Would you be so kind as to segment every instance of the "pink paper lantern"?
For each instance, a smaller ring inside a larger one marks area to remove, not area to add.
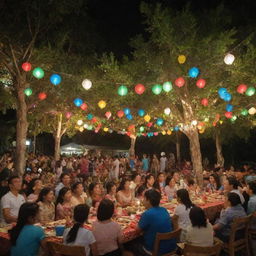
[[[206,105],[207,107],[209,103],[207,98],[203,98],[201,101],[201,104],[206,107]]]
[[[180,77],[175,80],[175,85],[180,88],[184,86],[185,82],[184,78],[182,77]]]
[[[109,111],[105,113],[106,118],[109,119],[111,116],[112,115],[111,112],[110,113]]]

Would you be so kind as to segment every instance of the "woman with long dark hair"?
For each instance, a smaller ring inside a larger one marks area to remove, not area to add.
[[[77,182],[73,184],[71,188],[72,192],[71,202],[73,207],[74,207],[79,204],[84,204],[86,201],[87,196],[85,192],[84,193],[84,188],[82,183],[81,182]]]
[[[38,199],[39,194],[43,187],[43,185],[41,179],[37,178],[33,179],[29,184],[28,189],[28,194],[27,201],[30,202],[36,202]]]
[[[128,179],[124,178],[120,183],[120,185],[118,189],[117,196],[117,200],[118,204],[124,207],[132,205],[133,199],[134,199],[133,194],[130,188],[130,181]]]
[[[92,232],[89,230],[83,227],[84,223],[87,221],[90,209],[88,205],[84,204],[78,204],[74,209],[74,224],[72,228],[68,228],[64,230],[63,239],[65,244],[74,245],[84,246],[86,255],[90,255],[90,250],[92,251],[92,255],[98,255],[97,252],[96,241]]]
[[[11,244],[12,244],[11,252],[11,256],[28,256],[26,255],[34,256],[38,255],[38,252],[41,245],[45,249],[45,242],[44,240],[45,236],[44,232],[42,228],[33,224],[38,223],[39,206],[35,203],[25,203],[21,205],[19,212],[16,226],[15,226],[9,231]]]
[[[207,190],[211,192],[215,192],[221,190],[223,190],[223,186],[222,188],[221,185],[220,181],[219,176],[215,174],[211,174],[209,177],[209,182],[210,182],[207,186]]]
[[[70,189],[66,187],[64,187],[60,190],[56,203],[56,220],[58,220],[66,218],[70,218],[72,217],[73,207],[71,203],[71,200],[72,194]]]
[[[86,201],[86,205],[87,204],[91,207],[96,207],[102,199],[102,191],[99,183],[95,182],[96,183],[90,183],[89,187],[88,188],[89,196]]]

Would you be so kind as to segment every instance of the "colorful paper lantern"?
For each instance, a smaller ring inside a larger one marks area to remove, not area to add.
[[[126,117],[128,120],[132,120],[133,118],[134,117],[130,114],[126,115]]]
[[[251,116],[252,115],[256,114],[256,108],[252,107],[248,110],[248,112]]]
[[[232,65],[235,59],[234,55],[229,53],[225,55],[224,60],[225,64],[230,65]]]
[[[42,68],[38,67],[34,69],[32,73],[35,78],[40,79],[44,77],[44,72]]]
[[[106,127],[104,127],[103,130],[105,132],[107,132],[109,129]]]
[[[118,94],[121,96],[123,96],[127,95],[128,91],[127,87],[124,85],[120,85],[122,86],[119,86],[118,90]]]
[[[174,131],[177,131],[175,132],[179,131],[179,126],[175,126],[174,129]]]
[[[67,112],[66,115],[67,120],[68,119],[71,118],[72,114],[71,112]]]
[[[99,108],[103,109],[104,108],[106,107],[106,102],[104,100],[100,100],[98,103]]]
[[[189,77],[194,78],[196,78],[199,74],[199,69],[196,67],[192,67],[189,71],[188,73]]]
[[[158,132],[154,132],[154,136],[158,136]]]
[[[79,129],[80,132],[83,132],[84,130],[83,126],[82,128],[81,126]]]
[[[162,135],[166,135],[166,131],[162,131]]]
[[[83,125],[83,121],[82,120],[78,120],[77,122],[77,126],[78,124],[79,126]]]
[[[170,131],[169,129],[167,132],[167,135],[171,135],[172,133],[171,129]]]
[[[234,122],[237,120],[237,116],[232,116],[231,121]]]
[[[126,115],[130,114],[130,109],[128,108],[124,108],[123,113],[124,111],[125,116]]]
[[[254,95],[256,90],[255,89],[254,87],[249,87],[246,91],[246,95],[249,96],[253,96]]]
[[[170,92],[172,89],[172,83],[170,82],[165,82],[163,85],[163,90],[166,92]]]
[[[149,122],[151,118],[148,114],[144,116],[144,120],[147,122]]]
[[[38,94],[38,98],[41,100],[45,100],[47,98],[47,94],[43,92],[42,92]]]
[[[152,122],[148,122],[147,125],[147,127],[150,127],[148,128],[152,127],[153,123]]]
[[[87,116],[88,121],[89,120],[92,120],[93,118],[93,114],[89,113]],[[88,128],[89,130],[89,127]]]
[[[83,100],[79,98],[76,98],[74,101],[75,106],[79,107],[83,104]]]
[[[182,77],[180,77],[175,80],[175,85],[180,88],[184,86],[185,82],[184,78]]]
[[[145,115],[145,111],[143,109],[139,109],[138,111],[138,115],[142,117]]]
[[[198,81],[197,79],[196,86],[201,89],[205,87],[206,83],[207,82],[203,79],[199,79]]]
[[[162,86],[159,84],[157,84],[152,87],[152,91],[155,95],[159,95],[162,91]]]
[[[156,122],[156,123],[158,126],[162,126],[164,122],[164,120],[160,118],[158,118]]]
[[[145,128],[142,126],[139,128],[140,132],[144,132]]]
[[[137,84],[134,89],[135,89],[135,92],[140,95],[144,93],[146,89],[144,85],[142,84]]]
[[[218,91],[219,96],[222,100],[224,98],[226,93],[227,93],[227,89],[225,88],[220,88]]]
[[[248,115],[248,110],[247,109],[243,109],[242,111],[241,109],[241,115],[246,116]]]
[[[29,97],[30,96],[32,95],[32,89],[30,88],[26,88],[24,91],[25,95]]]
[[[86,103],[84,103],[79,107],[83,110],[87,110],[88,107]]]
[[[83,128],[84,127],[86,130],[88,128],[88,124],[84,124]]]
[[[82,87],[86,90],[89,90],[92,86],[92,82],[88,79],[84,79],[82,83]]]
[[[105,115],[108,120],[111,116],[112,115],[110,111],[107,111],[105,114]]]
[[[237,92],[241,94],[245,93],[247,89],[247,85],[243,84],[240,84],[237,88]]]
[[[124,116],[124,112],[121,110],[120,109],[117,113],[117,115],[120,119],[121,118]]]
[[[223,100],[227,102],[231,101],[232,97],[230,93],[226,92],[228,93],[225,93],[225,95],[223,99]]]
[[[171,111],[171,109],[169,108],[165,108],[164,111],[165,116],[166,115],[170,115]]]
[[[61,76],[57,74],[54,74],[50,76],[50,81],[53,85],[57,86],[56,85],[60,84],[62,80]]]
[[[207,105],[208,107],[209,102],[207,98],[203,98],[201,101],[201,104],[206,107]]]
[[[232,112],[233,110],[233,105],[229,104],[227,104],[226,107],[226,111],[228,112]]]
[[[186,61],[186,56],[184,55],[180,55],[179,54],[178,59],[179,64],[184,64]]]
[[[232,112],[225,112],[225,117],[229,119],[233,118],[232,117]]]
[[[32,67],[30,63],[28,62],[26,62],[22,64],[22,69],[27,72],[31,70]]]

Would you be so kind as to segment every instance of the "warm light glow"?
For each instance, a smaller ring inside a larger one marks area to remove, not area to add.
[[[84,79],[86,80],[83,80],[82,85],[85,90],[89,90],[92,86],[92,82],[88,79]]]
[[[252,115],[256,114],[256,108],[252,107],[248,110],[248,112],[251,116]]]
[[[224,60],[225,64],[230,65],[232,65],[235,59],[234,55],[229,53],[225,55],[227,56],[224,57]]]
[[[169,108],[165,108],[164,111],[165,116],[166,115],[170,115],[171,111],[171,109]]]
[[[83,123],[83,121],[82,120],[78,120],[77,123],[77,125],[81,126]]]
[[[195,120],[194,120],[190,123],[194,126],[196,126],[198,122]]]

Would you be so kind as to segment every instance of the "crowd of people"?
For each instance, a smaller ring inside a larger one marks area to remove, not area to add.
[[[170,201],[175,198],[178,202],[173,215],[178,217],[178,224],[182,231],[179,241],[201,246],[212,246],[214,235],[225,242],[229,237],[231,224],[234,218],[246,216],[256,211],[256,171],[247,164],[238,169],[231,168],[227,170],[219,167],[204,171],[203,186],[199,186],[196,181],[191,163],[186,161],[181,169],[177,168],[173,153],[167,158],[163,152],[159,160],[156,154],[151,159],[144,154],[142,158],[134,157],[98,157],[94,156],[70,157],[63,157],[58,162],[45,155],[36,156],[32,154],[28,155],[25,170],[23,177],[16,176],[13,164],[13,158],[11,154],[5,154],[0,161],[1,224],[4,225],[16,223],[10,231],[11,249],[11,255],[37,255],[40,246],[46,250],[46,242],[44,230],[35,223],[41,223],[42,226],[53,221],[65,219],[67,224],[63,237],[64,244],[85,246],[86,255],[120,255],[125,251],[137,256],[152,254],[156,233],[165,233],[173,230],[172,220],[167,210],[159,205],[163,197]],[[143,233],[143,240],[132,241],[126,244],[122,243],[122,228],[115,220],[119,209],[135,205],[139,203],[144,205],[145,211],[143,212],[136,228],[138,234]],[[191,197],[201,195],[206,192],[225,195],[224,207],[220,214],[219,218],[210,223],[204,211],[192,202]],[[175,249],[177,245],[175,239],[160,244],[160,255]],[[83,227],[89,216],[97,215],[97,220],[92,225],[92,231]]]

